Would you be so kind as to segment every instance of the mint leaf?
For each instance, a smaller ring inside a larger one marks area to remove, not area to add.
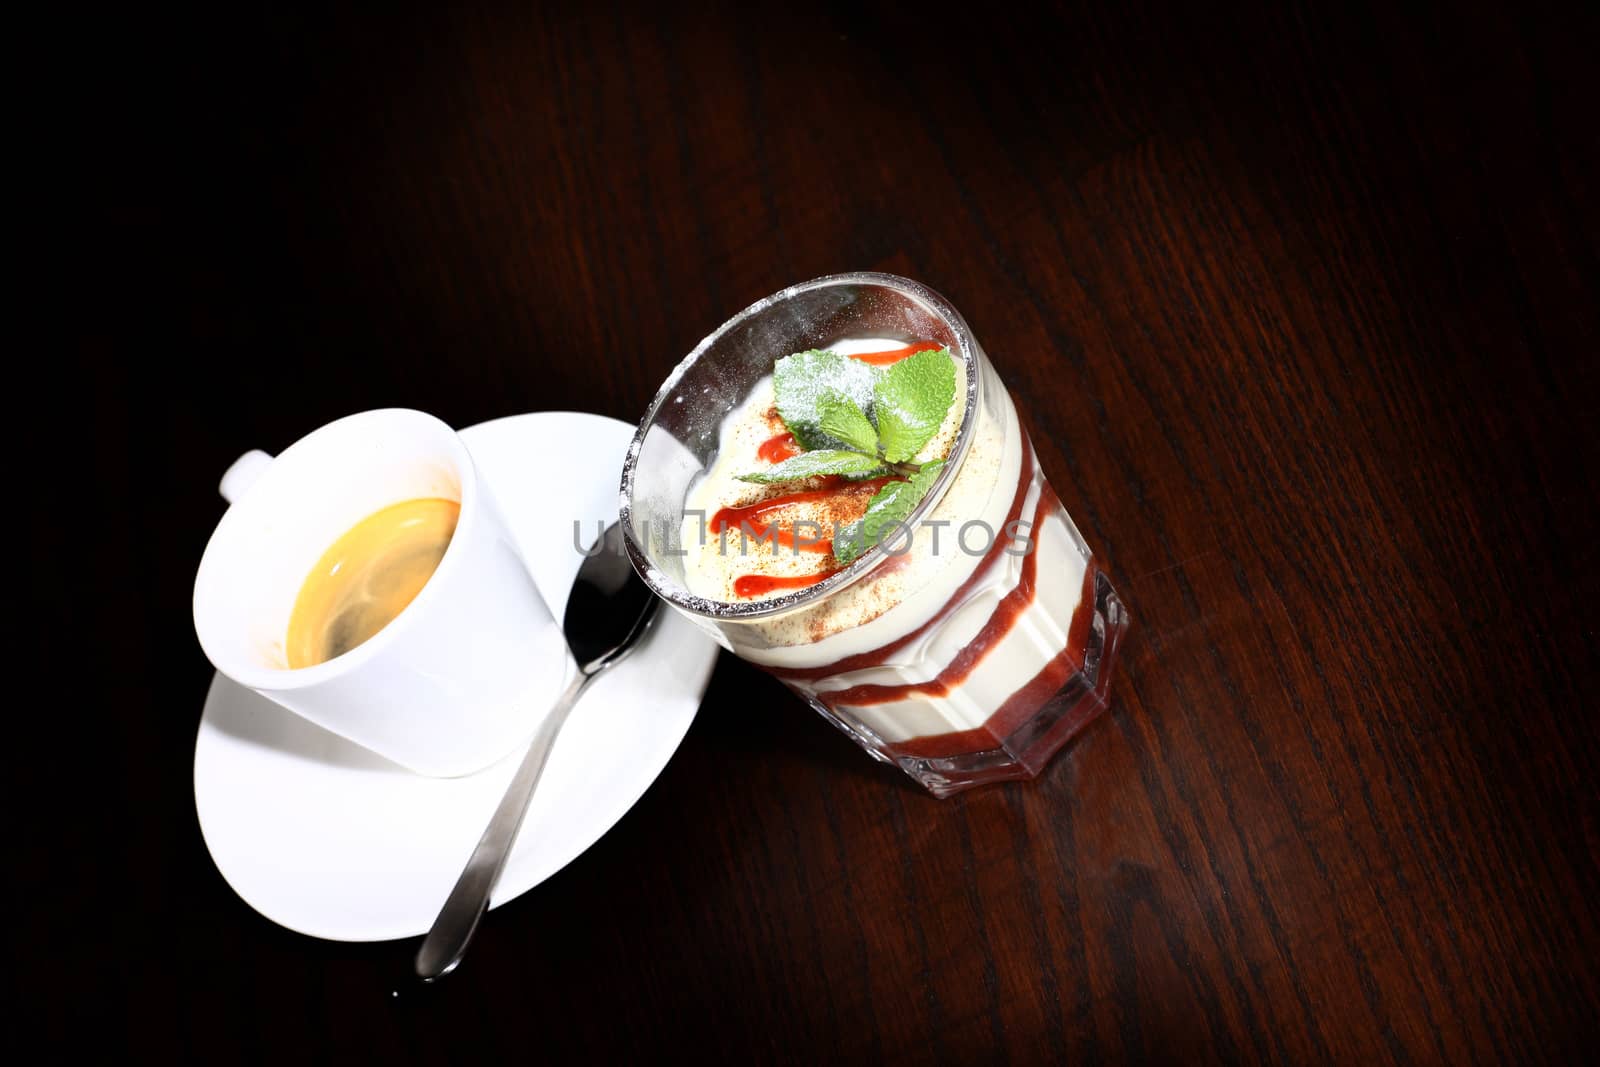
[[[833,554],[841,564],[848,564],[879,542],[887,535],[898,530],[898,524],[903,523],[937,480],[945,462],[941,460],[926,464],[906,481],[896,481],[884,486],[871,498],[862,519],[839,528],[833,539]]]
[[[851,401],[864,413],[870,414],[880,372],[873,366],[830,351],[809,350],[778,359],[773,370],[777,410],[788,430],[804,450],[848,448],[848,442],[823,428],[820,406],[824,398],[836,394]]]
[[[805,452],[762,471],[738,475],[739,480],[764,484],[796,480],[823,475],[842,475],[869,472],[878,468],[880,464],[876,458],[854,451],[823,449]]]
[[[874,411],[885,458],[890,464],[910,460],[936,433],[951,406],[956,391],[956,367],[946,348],[920,352],[889,366],[874,387]]]
[[[843,442],[854,450],[877,456],[877,432],[860,407],[848,397],[836,392],[822,395],[818,402],[819,426],[823,432]]]

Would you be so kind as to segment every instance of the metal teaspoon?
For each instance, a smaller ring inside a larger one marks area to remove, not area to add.
[[[579,568],[565,611],[562,627],[578,671],[532,739],[521,764],[476,847],[418,951],[415,962],[416,975],[428,982],[446,975],[458,965],[478,927],[557,736],[568,715],[591,680],[626,656],[636,645],[656,615],[660,602],[633,569],[625,551],[619,523],[609,525]]]

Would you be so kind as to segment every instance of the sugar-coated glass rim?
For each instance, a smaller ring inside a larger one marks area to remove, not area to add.
[[[806,292],[838,286],[875,286],[894,290],[926,306],[934,316],[948,325],[957,340],[956,356],[966,372],[966,387],[962,426],[940,477],[904,523],[911,529],[942,498],[964,459],[975,430],[982,381],[975,340],[965,320],[946,299],[926,285],[900,276],[876,272],[852,272],[825,276],[791,286],[749,305],[707,336],[671,372],[654,397],[629,446],[621,478],[619,516],[629,557],[636,570],[656,594],[679,608],[716,621],[743,621],[760,619],[811,606],[867,575],[887,557],[885,546],[876,544],[853,562],[814,585],[769,599],[735,602],[715,600],[696,595],[658,568],[632,533],[632,509],[636,464],[646,435],[684,375],[730,331],[753,318]]]

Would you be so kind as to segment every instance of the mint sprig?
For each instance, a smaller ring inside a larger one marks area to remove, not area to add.
[[[739,475],[740,480],[765,484],[798,480],[819,476],[861,474],[873,471],[882,465],[875,458],[856,451],[824,449],[804,452],[765,470]]]
[[[824,433],[844,443],[850,448],[859,452],[876,455],[877,451],[878,431],[855,401],[839,393],[829,393],[822,396],[818,401],[819,426]]]
[[[943,421],[955,395],[955,368],[947,350],[919,352],[891,365],[874,386],[874,402],[881,455],[891,465],[909,460],[930,441]]]
[[[826,431],[822,426],[821,405],[825,397],[839,396],[850,400],[863,412],[870,412],[879,371],[875,367],[830,351],[811,350],[787,356],[777,361],[774,368],[774,382],[778,414],[801,448],[807,450],[849,447],[848,443]]]
[[[839,529],[833,539],[833,553],[841,564],[848,564],[875,545],[906,520],[936,481],[945,463],[941,460],[925,464],[907,480],[893,482],[883,487],[872,497],[862,518]]]
[[[812,350],[780,358],[775,364],[774,383],[778,415],[805,453],[816,451],[860,453],[902,477],[915,473],[919,465],[910,461],[929,442],[947,417],[956,393],[956,367],[947,348],[923,351],[883,368],[828,351]],[[810,477],[825,472],[802,465],[790,467],[792,460],[767,470],[739,476],[744,480],[770,482]]]
[[[812,350],[780,358],[773,369],[777,413],[804,452],[767,469],[739,475],[740,480],[768,484],[832,475],[854,480],[888,474],[902,478],[883,486],[870,500],[862,519],[838,529],[832,542],[838,562],[848,564],[877,543],[912,513],[937,479],[945,461],[912,462],[945,422],[956,396],[956,367],[948,348],[920,352],[883,368],[830,351]]]

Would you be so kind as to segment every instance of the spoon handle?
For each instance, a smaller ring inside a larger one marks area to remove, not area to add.
[[[579,669],[535,735],[513,779],[420,948],[414,964],[418,977],[430,981],[447,974],[458,965],[477,929],[529,805],[532,796],[559,731],[593,674]]]

